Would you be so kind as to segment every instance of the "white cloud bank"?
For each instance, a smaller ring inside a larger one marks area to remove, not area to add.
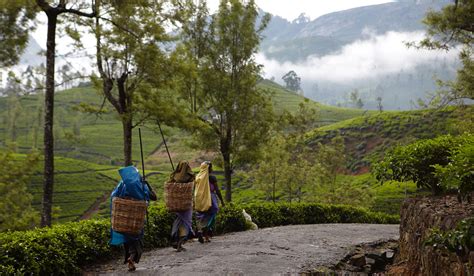
[[[310,56],[303,62],[296,63],[288,62],[280,62],[268,58],[260,52],[256,57],[257,62],[264,65],[264,76],[268,78],[274,76],[278,82],[282,76],[289,71],[293,70],[301,77],[303,81],[324,81],[340,83],[375,78],[380,76],[399,72],[400,71],[409,72],[415,70],[416,66],[423,64],[432,63],[436,60],[440,61],[446,58],[447,62],[452,62],[457,59],[458,50],[452,50],[448,52],[440,51],[419,50],[414,48],[407,48],[404,42],[419,41],[425,36],[423,32],[389,32],[385,34],[377,36],[371,35],[366,39],[356,41],[343,47],[339,52],[321,57],[315,56]]]

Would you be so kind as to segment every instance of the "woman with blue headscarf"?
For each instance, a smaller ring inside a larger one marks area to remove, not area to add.
[[[111,195],[111,203],[115,197],[137,200],[149,202],[151,200],[156,200],[157,198],[149,183],[142,179],[137,168],[133,166],[130,166],[119,169],[119,173],[122,179],[113,191]],[[143,242],[142,240],[144,233],[143,229],[136,235],[118,232],[112,229],[111,232],[111,245],[124,245],[125,257],[124,263],[128,263],[128,267],[129,271],[135,271],[135,263],[139,262],[143,249]]]

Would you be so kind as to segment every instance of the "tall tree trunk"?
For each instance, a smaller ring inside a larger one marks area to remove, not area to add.
[[[57,13],[53,12],[47,13],[48,19],[47,41],[46,64],[46,83],[44,125],[44,174],[43,195],[41,221],[41,226],[51,226],[51,219],[53,195],[54,173],[54,138],[53,134],[54,108],[54,90],[55,50],[55,37],[57,21]]]
[[[226,189],[226,200],[227,202],[231,202],[232,198],[232,189],[231,178],[232,170],[230,160],[230,152],[228,151],[223,153],[224,165],[224,170]]]
[[[224,172],[226,188],[226,200],[227,202],[231,202],[232,198],[232,187],[231,176],[232,172],[231,159],[231,152],[232,132],[232,128],[228,125],[226,128],[226,132],[224,135],[226,136],[221,136],[221,141],[220,146],[221,152],[224,162]]]
[[[132,165],[132,119],[130,115],[126,115],[122,120],[123,129],[124,157],[124,166],[128,166]]]

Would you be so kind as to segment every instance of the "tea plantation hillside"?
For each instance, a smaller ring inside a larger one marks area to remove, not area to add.
[[[85,103],[93,106],[98,109],[102,103],[101,98],[92,87],[76,88],[56,93],[55,102],[55,120],[54,131],[55,137],[55,150],[58,155],[104,164],[119,163],[122,158],[122,128],[116,116],[112,111],[112,107],[106,104],[104,109],[105,113],[98,115],[79,111],[79,105]],[[27,151],[34,147],[42,148],[42,103],[44,99],[39,95],[20,97],[21,112],[16,121],[16,143],[20,151]],[[12,141],[9,112],[9,98],[0,98],[0,146],[4,146]],[[153,130],[144,127],[143,134],[145,152],[151,152],[158,143],[152,137]],[[133,159],[138,160],[140,156],[138,151],[133,151]],[[139,144],[134,142],[134,146]]]
[[[345,149],[347,156],[347,167],[351,173],[357,174],[367,172],[371,162],[383,155],[386,150],[396,145],[407,144],[418,139],[423,139],[432,138],[444,134],[452,133],[455,134],[463,130],[458,127],[467,122],[473,122],[474,116],[474,106],[457,107],[452,107],[436,110],[424,110],[395,112],[391,111],[365,115],[318,128],[308,134],[307,140],[310,145],[320,142],[324,143],[338,135],[344,137]]]
[[[54,209],[53,214],[55,222],[59,222],[77,220],[84,216],[95,203],[103,202],[107,198],[119,179],[117,168],[105,165],[99,165],[79,160],[61,157],[55,157],[55,182],[53,200]],[[34,169],[31,182],[27,184],[27,191],[33,195],[32,206],[40,212],[43,190],[43,178],[42,174],[43,162],[40,158]],[[15,159],[20,161],[26,158],[24,154],[14,154]]]
[[[96,90],[91,87],[82,87],[56,93],[55,102],[55,148],[57,155],[102,164],[109,164],[120,165],[123,159],[122,132],[122,127],[111,105],[105,103],[103,113],[98,115],[79,111],[81,105],[86,104],[99,110],[103,100]],[[12,124],[11,108],[12,104],[12,98],[0,98],[0,147],[5,146],[15,139],[19,152],[26,152],[32,148],[42,148],[42,131],[41,126],[43,118],[42,108],[43,98],[38,95],[20,97],[20,110],[14,124]],[[168,158],[162,146],[162,140],[156,125],[147,123],[142,129],[143,142],[145,155],[148,156],[147,163],[157,169],[170,169]],[[202,152],[196,147],[190,146],[191,140],[187,134],[177,129],[164,127],[165,134],[168,140],[174,159],[199,160],[211,158],[210,153]],[[287,90],[277,84],[270,81],[262,81],[258,86],[271,92],[274,104],[274,108],[278,113],[285,109],[294,112],[298,109],[299,103],[304,102],[305,98]],[[332,107],[309,101],[310,105],[320,110],[320,119],[323,124],[339,121],[358,116],[362,114],[361,110]],[[140,154],[138,150],[138,135],[135,130],[133,145],[133,160],[139,160]]]
[[[55,189],[53,203],[57,210],[55,214],[57,221],[66,221],[95,216],[109,216],[109,195],[119,179],[117,170],[122,164],[122,132],[121,125],[109,105],[105,104],[104,109],[105,113],[98,115],[79,112],[78,107],[83,102],[98,108],[102,104],[100,96],[92,87],[84,87],[56,93],[56,120],[55,125],[56,145],[56,160]],[[434,111],[424,111],[369,113],[364,114],[362,110],[346,109],[322,105],[311,101],[307,101],[310,106],[317,108],[320,112],[320,124],[325,125],[308,134],[308,143],[324,142],[337,135],[341,135],[345,138],[346,150],[348,157],[348,167],[352,172],[361,173],[366,171],[372,157],[376,157],[392,146],[399,143],[407,143],[417,138],[427,138],[449,132],[452,125],[462,120],[472,120],[472,106],[460,111],[453,108]],[[15,131],[12,133],[10,110],[12,98],[0,98],[0,147],[10,146],[13,139],[19,152],[28,152],[33,148],[41,148],[42,96],[31,95],[19,98],[21,111],[15,122]],[[144,125],[142,131],[147,173],[154,173],[148,177],[159,196],[159,203],[163,200],[163,184],[169,174],[171,167],[156,126],[152,125]],[[353,177],[340,175],[339,182],[367,188],[374,194],[375,201],[365,206],[372,209],[389,212],[395,208],[384,208],[392,203],[396,205],[406,196],[404,187],[381,187],[368,175]],[[173,128],[163,127],[174,163],[183,159],[192,161],[194,167],[203,160],[215,158],[216,154],[203,151],[192,145],[192,139],[184,132]],[[297,113],[299,103],[306,101],[304,97],[293,93],[270,81],[262,81],[259,86],[271,92],[276,112],[281,112],[285,109]],[[236,203],[248,203],[266,199],[264,193],[256,189],[246,177],[238,174],[233,177],[233,198]],[[28,189],[33,195],[33,206],[39,210],[41,206],[42,180],[42,165],[40,161]],[[133,158],[138,166],[140,157],[138,136],[135,131]],[[216,167],[218,180],[223,184],[223,176]],[[409,184],[407,193],[415,192],[413,184]]]
[[[269,80],[264,80],[259,83],[259,87],[268,91],[272,94],[275,111],[278,113],[286,109],[286,110],[294,112],[298,110],[299,104],[307,100],[310,107],[314,108],[319,111],[319,121],[324,125],[359,116],[368,112],[360,109],[343,108],[326,105],[316,102],[297,94]],[[369,111],[371,114],[373,111]]]

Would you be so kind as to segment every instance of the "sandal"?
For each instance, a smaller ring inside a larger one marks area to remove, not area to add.
[[[202,233],[198,233],[198,240],[200,243],[204,243],[204,239],[203,238]]]
[[[136,268],[132,259],[130,257],[128,260],[128,271],[135,271],[136,269]]]

